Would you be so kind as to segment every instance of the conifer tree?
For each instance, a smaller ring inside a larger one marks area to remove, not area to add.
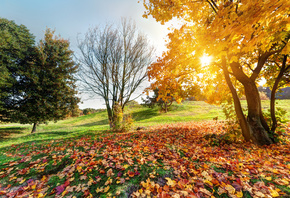
[[[27,69],[25,73],[26,78],[23,83],[25,90],[25,97],[18,109],[18,114],[14,116],[17,121],[21,123],[26,123],[33,124],[32,132],[35,132],[37,124],[46,122],[51,120],[56,121],[64,118],[69,114],[77,109],[77,104],[80,100],[75,96],[77,94],[74,75],[77,72],[78,66],[73,62],[72,57],[73,52],[69,48],[69,42],[61,38],[54,36],[54,32],[49,29],[47,29],[45,33],[45,37],[36,48],[33,56],[33,60]]]
[[[29,49],[29,53],[23,62],[21,58],[23,54],[15,54],[16,59],[24,63],[12,67],[7,64],[9,69],[10,75],[13,82],[11,88],[7,91],[8,93],[6,97],[2,97],[1,99],[4,103],[4,108],[1,112],[1,118],[3,121],[18,122],[24,124],[33,124],[32,132],[35,132],[37,124],[44,123],[48,121],[56,121],[64,118],[73,113],[77,113],[77,104],[80,100],[75,96],[77,94],[74,75],[77,72],[78,66],[73,62],[72,57],[73,52],[69,48],[69,42],[61,38],[54,36],[54,32],[49,29],[46,29],[44,40],[41,40],[38,46]]]

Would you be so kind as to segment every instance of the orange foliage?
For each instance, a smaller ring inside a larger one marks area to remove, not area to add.
[[[184,99],[191,96],[198,96],[200,93],[200,77],[197,75],[200,68],[200,60],[192,55],[193,54],[188,54],[188,50],[186,45],[182,45],[183,39],[185,37],[190,37],[191,35],[185,35],[176,31],[173,33],[168,35],[171,41],[167,45],[168,51],[163,53],[162,57],[159,57],[148,69],[148,73],[149,81],[151,81],[151,85],[145,90],[148,91],[158,88],[159,92],[159,97],[157,98],[166,101],[172,100],[172,97],[179,103]]]

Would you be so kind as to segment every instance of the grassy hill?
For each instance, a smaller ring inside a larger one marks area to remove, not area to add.
[[[64,120],[62,120],[55,123],[51,122],[39,125],[35,134],[30,134],[33,125],[23,125],[15,123],[5,124],[0,125],[0,148],[8,146],[12,144],[17,144],[29,141],[65,138],[73,137],[89,133],[100,133],[105,130],[109,129],[106,110],[92,114]],[[151,109],[139,105],[124,109],[126,114],[130,113],[135,121],[134,124],[135,128],[139,126],[152,126],[164,124],[180,122],[199,121],[211,120],[218,115],[220,121],[226,118],[225,117],[221,107],[208,104],[202,101],[187,101],[179,105],[175,103],[171,106],[171,110],[167,113],[160,113],[158,108]],[[290,100],[277,100],[277,106],[287,110],[287,117],[290,121]],[[261,101],[265,112],[269,107],[269,101]],[[245,106],[245,101],[242,101],[243,106]]]

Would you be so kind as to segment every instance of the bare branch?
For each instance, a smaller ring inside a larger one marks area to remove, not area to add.
[[[147,76],[147,67],[151,64],[153,49],[149,46],[148,41],[142,34],[138,33],[136,25],[125,19],[122,19],[121,28],[118,29],[108,25],[103,29],[98,28],[90,29],[83,40],[78,40],[80,55],[76,58],[80,66],[79,73],[79,79],[86,91],[93,93],[103,98],[106,104],[107,108],[112,108],[115,102],[119,102],[123,109],[130,98]]]

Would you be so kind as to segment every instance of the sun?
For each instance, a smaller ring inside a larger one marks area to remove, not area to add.
[[[212,57],[207,55],[208,54],[204,54],[200,59],[201,63],[202,66],[206,66],[210,65],[210,64],[212,61]]]

